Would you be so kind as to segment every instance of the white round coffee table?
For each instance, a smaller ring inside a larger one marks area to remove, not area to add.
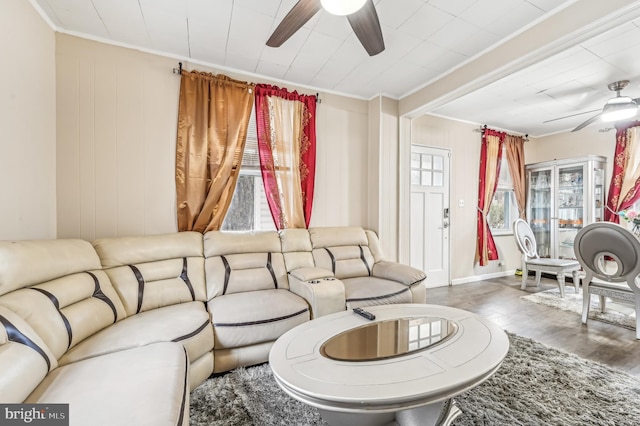
[[[289,395],[307,404],[318,408],[323,418],[331,425],[367,426],[392,424],[407,425],[447,425],[460,413],[453,401],[453,397],[482,383],[498,369],[509,349],[509,338],[502,329],[490,321],[470,312],[445,306],[413,304],[396,304],[366,307],[377,318],[371,322],[350,310],[318,318],[294,328],[279,338],[270,351],[269,362],[277,382]]]

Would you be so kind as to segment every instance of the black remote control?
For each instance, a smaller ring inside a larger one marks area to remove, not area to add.
[[[369,320],[375,320],[375,315],[361,308],[355,308],[354,307],[353,312]]]

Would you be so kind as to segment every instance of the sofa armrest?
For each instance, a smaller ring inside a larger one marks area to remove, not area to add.
[[[331,276],[322,278],[312,274],[306,276],[315,278],[307,280],[300,280],[292,271],[289,275],[289,287],[290,291],[306,300],[310,307],[312,319],[333,313],[343,311],[346,309],[345,293],[344,284],[339,280]],[[305,269],[312,269],[321,270],[321,268],[302,268]],[[325,271],[332,275],[330,271]]]
[[[426,274],[422,271],[407,265],[389,261],[380,261],[374,264],[372,272],[372,276],[397,282],[409,286],[422,282],[426,278]]]
[[[333,278],[335,274],[331,271],[323,268],[315,267],[307,267],[305,268],[301,268],[295,269],[289,272],[290,276],[291,276],[301,281],[305,281],[318,280],[326,278]]]

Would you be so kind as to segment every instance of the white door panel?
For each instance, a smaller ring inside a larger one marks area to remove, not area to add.
[[[410,224],[411,228],[411,235],[416,237],[410,239],[410,265],[424,271],[425,269],[425,263],[424,261],[426,257],[424,242],[425,238],[425,221],[423,220],[425,213],[425,202],[426,198],[424,193],[420,192],[411,192],[411,220]]]
[[[427,275],[426,286],[438,286],[450,284],[450,249],[449,226],[450,216],[449,211],[449,184],[450,156],[448,150],[417,145],[412,145],[411,172],[411,206],[410,259],[411,265],[424,271]]]

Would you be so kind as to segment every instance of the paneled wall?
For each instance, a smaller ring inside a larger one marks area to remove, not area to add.
[[[0,50],[2,57],[0,74],[0,240],[51,238],[56,238],[56,207],[55,116],[55,37],[53,32],[28,2],[23,0],[1,0],[0,5]]]
[[[310,226],[365,226],[367,217],[368,184],[367,175],[368,166],[367,157],[367,137],[368,121],[367,102],[329,94],[321,94],[322,103],[317,106],[317,158],[314,203]]]
[[[398,260],[398,175],[398,134],[399,130],[398,111],[398,101],[380,96],[369,101],[369,148],[368,152],[369,164],[369,186],[368,227],[377,231],[386,257],[391,260]]]
[[[177,60],[65,35],[56,35],[58,136],[58,237],[78,237],[89,240],[101,237],[165,233],[176,231],[174,170],[177,111],[180,78],[171,72]],[[322,101],[317,110],[317,163],[315,196],[311,226],[363,225],[367,217],[367,102],[326,94],[321,94]],[[185,63],[185,68],[213,72],[218,70]],[[260,82],[251,77],[223,72],[237,79]],[[297,88],[284,85],[293,91]]]
[[[174,153],[178,94],[180,79],[170,72],[175,62],[167,59],[59,34],[57,38],[57,89],[58,237],[79,237],[89,240],[107,236],[151,234],[175,231]]]

